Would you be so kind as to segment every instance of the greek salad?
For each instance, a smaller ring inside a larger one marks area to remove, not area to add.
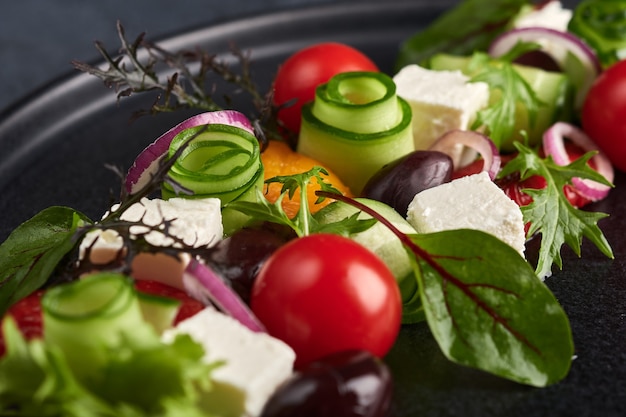
[[[118,201],[94,220],[72,207],[52,206],[22,223],[0,246],[0,414],[20,416],[383,416],[391,412],[394,379],[384,360],[404,326],[426,324],[446,359],[527,386],[544,387],[561,382],[569,372],[575,352],[568,315],[542,280],[563,266],[560,250],[567,245],[580,257],[583,238],[610,259],[614,254],[600,227],[607,214],[584,209],[612,192],[615,170],[626,171],[626,126],[620,118],[626,108],[617,91],[626,87],[626,37],[616,37],[601,16],[620,14],[619,2],[584,0],[571,10],[555,2],[465,0],[400,45],[394,74],[383,73],[372,59],[349,45],[329,41],[304,47],[279,64],[267,95],[256,91],[245,53],[234,49],[241,74],[203,51],[168,52],[141,37],[130,43],[118,24],[123,54],[113,58],[98,44],[106,65],[98,67],[78,62],[73,65],[115,87],[119,97],[161,91],[158,101],[144,114],[193,108],[197,114],[182,120],[141,151],[127,170],[117,172],[123,182]],[[248,114],[217,103],[204,83],[211,72],[249,93],[256,110]],[[176,69],[164,83],[151,70],[158,62]],[[476,6],[484,7],[482,15],[460,29],[459,23]],[[200,61],[196,74],[180,57]],[[537,253],[527,251],[528,241],[539,242]],[[149,50],[147,62],[139,60],[139,50]]]

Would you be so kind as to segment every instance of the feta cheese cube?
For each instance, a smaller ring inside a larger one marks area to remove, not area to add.
[[[167,200],[143,198],[140,202],[134,204],[121,214],[121,220],[130,221],[141,221],[145,224],[151,226],[159,225],[165,220],[171,221],[169,233],[189,245],[197,248],[211,246],[222,240],[223,232],[220,200],[216,198],[196,199],[174,198]],[[180,289],[184,288],[182,282],[183,272],[189,260],[188,256],[182,255],[179,260],[161,253],[142,253],[135,256],[132,266],[132,273],[134,278],[159,281]],[[87,248],[91,247],[90,261],[95,264],[103,264],[113,261],[122,247],[122,239],[115,230],[96,230],[86,235],[80,246],[80,259],[84,258]],[[144,236],[151,245],[166,247],[175,243],[171,238],[158,231],[151,231]],[[135,235],[148,232],[144,226],[134,226],[129,230]],[[111,209],[116,210],[120,205],[114,205]]]
[[[253,332],[234,319],[219,312],[212,308],[207,308],[197,314],[181,322],[173,329],[167,330],[161,338],[166,342],[172,341],[180,333],[188,334],[205,348],[204,360],[210,363],[223,360],[225,364],[212,371],[213,388],[210,394],[201,400],[208,410],[222,417],[259,416],[266,402],[278,386],[291,375],[295,358],[295,352],[283,342],[265,333],[257,333]]]
[[[460,71],[438,71],[426,69],[417,65],[411,64],[404,67],[393,78],[397,88],[397,94],[410,104],[412,111],[412,127],[414,138],[415,149],[428,149],[434,141],[447,132],[454,129],[468,130],[475,119],[477,112],[487,106],[489,98],[489,88],[485,82],[468,83],[469,78]],[[469,155],[464,155],[465,149],[461,146],[453,158],[456,167],[476,157],[474,151]]]
[[[552,0],[538,9],[535,9],[518,17],[513,23],[513,27],[517,28],[534,27],[545,27],[565,32],[573,14],[572,10],[563,8],[561,2],[556,0]]]
[[[460,178],[433,188],[422,191],[416,195],[408,207],[407,220],[419,233],[426,233],[465,228],[483,231],[498,238],[512,247],[524,257],[525,243],[525,234],[523,217],[519,206],[512,200],[491,180],[486,172]]]

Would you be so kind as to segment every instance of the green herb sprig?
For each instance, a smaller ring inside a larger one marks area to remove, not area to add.
[[[522,181],[533,175],[540,175],[546,179],[546,187],[542,189],[524,189],[533,199],[533,203],[521,207],[525,222],[531,223],[527,235],[541,234],[541,244],[536,272],[539,277],[550,275],[553,264],[562,269],[562,261],[560,253],[562,247],[565,243],[580,257],[582,237],[586,237],[607,257],[614,259],[611,247],[596,223],[609,215],[604,213],[584,211],[575,207],[568,201],[563,189],[566,184],[570,184],[573,178],[586,178],[610,186],[614,186],[601,175],[588,166],[587,162],[595,153],[590,152],[566,166],[557,165],[550,157],[546,158],[539,157],[536,152],[519,142],[514,144],[519,152],[517,156],[505,165],[499,176],[504,177],[513,173],[520,173]]]
[[[183,109],[197,109],[205,111],[217,111],[231,105],[232,97],[223,95],[224,104],[220,104],[213,98],[218,84],[207,85],[211,76],[235,86],[234,92],[247,95],[254,110],[249,116],[258,136],[262,139],[280,137],[278,131],[279,126],[275,116],[277,109],[272,103],[272,91],[261,93],[254,82],[250,56],[231,43],[230,48],[230,57],[234,58],[236,65],[230,65],[227,59],[200,49],[171,52],[146,39],[145,33],[141,33],[134,41],[128,41],[123,25],[118,21],[117,30],[121,45],[119,56],[112,56],[101,42],[96,41],[95,46],[108,67],[104,69],[81,61],[72,61],[73,66],[78,70],[99,77],[106,86],[116,89],[118,100],[139,93],[156,93],[156,99],[150,108],[139,110],[133,113],[133,118],[167,112],[174,112]]]

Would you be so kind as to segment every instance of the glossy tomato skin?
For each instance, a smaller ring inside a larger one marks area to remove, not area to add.
[[[299,132],[301,120],[300,110],[303,104],[314,99],[316,86],[326,82],[335,75],[339,73],[353,71],[378,71],[378,67],[365,54],[350,46],[341,43],[327,42],[308,46],[294,53],[280,66],[274,81],[274,103],[278,106],[286,105],[278,113],[278,118],[286,128],[295,133]]]
[[[399,331],[401,318],[401,303],[400,292],[393,276],[386,265],[369,250],[346,237],[328,234],[314,234],[293,240],[276,251],[263,266],[254,284],[251,300],[251,308],[267,329],[270,334],[284,341],[296,351],[296,368],[324,356],[345,350],[358,349],[365,350],[379,357],[384,356],[395,342]]]
[[[596,80],[590,89],[583,105],[581,119],[583,129],[608,157],[616,168],[622,171],[626,171],[626,60],[622,60],[605,70]]]

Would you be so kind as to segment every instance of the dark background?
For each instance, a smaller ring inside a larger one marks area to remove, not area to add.
[[[156,0],[21,0],[17,1],[3,1],[0,16],[0,112],[53,79],[73,71],[71,60],[92,61],[100,57],[94,46],[94,40],[102,41],[110,51],[115,51],[119,44],[116,31],[116,20],[121,20],[131,40],[144,31],[150,40],[163,38],[189,29],[262,13],[336,3],[362,3],[366,0]]]

